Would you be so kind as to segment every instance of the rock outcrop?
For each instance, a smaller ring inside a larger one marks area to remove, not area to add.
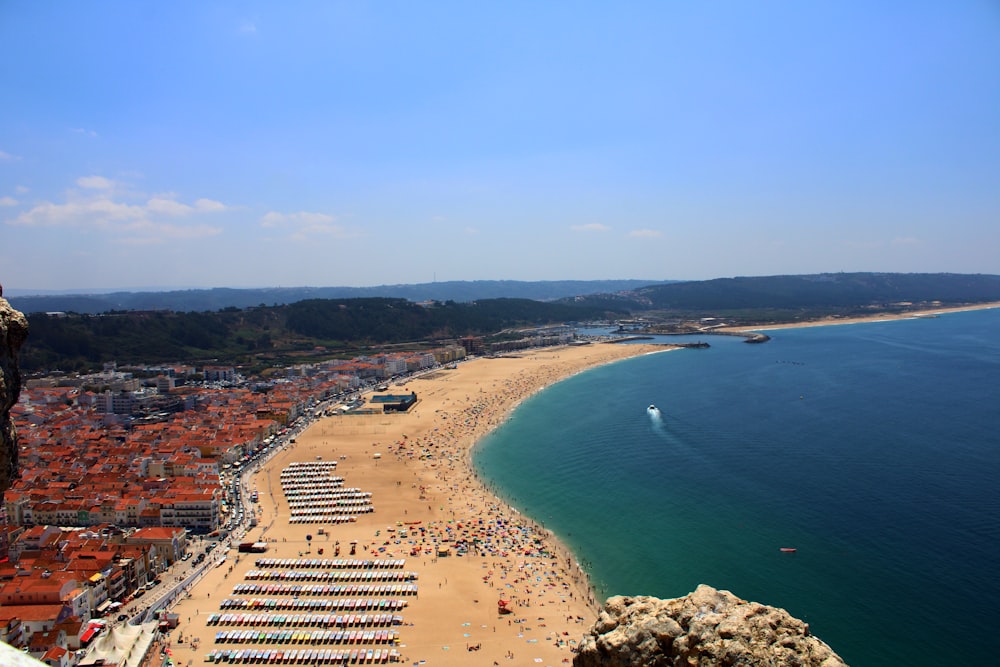
[[[18,362],[18,353],[28,334],[28,323],[26,317],[12,307],[2,296],[2,288],[0,288],[0,494],[10,487],[17,474],[18,453],[16,433],[16,429],[10,418],[10,410],[16,403],[20,394],[21,378]]]
[[[684,597],[667,600],[643,596],[617,596],[608,599],[594,626],[584,639],[573,663],[575,667],[715,667],[719,666],[762,667],[782,666],[797,667],[844,667],[845,663],[828,645],[810,635],[808,624],[793,617],[785,610],[743,600],[728,592],[701,585],[694,592]]]

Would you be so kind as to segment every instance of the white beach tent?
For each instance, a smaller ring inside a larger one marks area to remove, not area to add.
[[[94,640],[79,663],[81,665],[113,665],[121,667],[139,667],[142,663],[157,634],[157,621],[138,625],[123,624],[115,626]]]

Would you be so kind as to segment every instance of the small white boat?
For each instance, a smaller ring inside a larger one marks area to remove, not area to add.
[[[654,404],[650,404],[650,406],[646,409],[651,412],[656,411],[658,411],[658,409]]]

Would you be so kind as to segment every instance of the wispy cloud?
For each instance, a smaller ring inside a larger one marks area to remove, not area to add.
[[[91,137],[97,137],[98,135],[96,131],[83,128],[70,128],[72,132],[86,136]]]
[[[658,238],[662,236],[662,234],[659,230],[647,229],[637,229],[629,232],[627,237],[634,238]]]
[[[239,26],[239,32],[245,34],[255,34],[257,30],[255,22],[248,19],[244,19]]]
[[[577,225],[571,225],[571,230],[578,232],[605,232],[610,230],[610,227],[599,223],[587,223],[589,224]]]
[[[192,204],[183,203],[173,195],[158,195],[148,198],[121,196],[118,191],[127,191],[126,185],[101,176],[86,176],[76,180],[75,185],[84,190],[69,190],[63,203],[47,201],[37,204],[29,210],[5,221],[8,225],[36,228],[69,228],[94,230],[110,235],[113,243],[136,245],[145,245],[177,240],[190,240],[219,234],[223,229],[202,222],[198,217],[229,209],[223,203],[208,199],[198,199]],[[183,224],[167,219],[194,218],[190,223]]]
[[[15,161],[20,159],[20,157],[13,155],[2,150],[0,150],[0,161]]]
[[[145,214],[143,207],[113,201],[106,198],[98,198],[86,201],[74,201],[61,204],[46,202],[37,205],[8,222],[13,225],[29,227],[86,227],[105,228],[117,222],[122,221],[141,219]]]
[[[203,198],[195,200],[194,205],[196,210],[206,212],[219,212],[228,210],[227,206],[221,202]]]
[[[12,197],[8,196],[3,196],[5,197],[0,197],[0,206],[8,207],[17,205],[18,201]]]
[[[29,188],[25,186],[21,185],[17,185],[19,186],[15,186],[15,191],[19,194],[24,194],[28,192],[29,192]]]
[[[172,199],[158,198],[150,198],[146,205],[146,209],[151,213],[161,214],[173,217],[187,216],[194,210],[192,206],[187,205]]]
[[[76,184],[80,187],[89,189],[108,190],[115,188],[115,181],[101,176],[89,176],[81,177],[76,180]]]
[[[131,233],[114,241],[121,245],[141,246],[161,244],[170,241],[183,241],[200,239],[217,235],[222,232],[222,228],[205,225],[178,225],[166,223],[155,223],[148,220],[142,220],[123,228]]]
[[[221,212],[227,210],[226,205],[220,202],[204,198],[196,200],[193,205],[185,204],[176,200],[176,196],[172,194],[168,196],[162,195],[149,199],[146,206],[149,211],[176,217],[191,215],[198,212]]]
[[[323,213],[303,211],[290,213],[284,213],[272,211],[261,217],[260,226],[267,228],[278,228],[288,230],[290,239],[297,241],[305,241],[321,236],[333,236],[339,238],[347,238],[357,236],[344,227],[336,223],[337,218],[332,215]]]
[[[331,215],[322,213],[304,211],[292,213],[283,213],[271,211],[264,215],[261,219],[261,225],[265,227],[277,227],[291,225],[304,225],[329,224],[335,222],[335,217]]]

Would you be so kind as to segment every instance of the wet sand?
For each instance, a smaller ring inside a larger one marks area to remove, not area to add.
[[[259,494],[259,525],[237,541],[268,541],[267,554],[239,554],[234,548],[220,567],[213,567],[173,610],[180,617],[180,625],[169,637],[176,665],[205,664],[210,650],[257,647],[264,645],[214,644],[215,632],[226,628],[206,625],[209,615],[220,612],[220,606],[259,558],[332,558],[339,541],[341,558],[350,558],[350,543],[357,542],[355,559],[405,559],[404,569],[418,573],[418,595],[393,597],[407,601],[398,630],[399,664],[454,665],[554,665],[572,662],[572,649],[596,618],[596,605],[588,581],[566,549],[544,531],[490,494],[472,473],[470,449],[484,435],[500,425],[522,400],[552,383],[598,364],[670,348],[651,345],[592,344],[527,351],[499,358],[474,359],[389,388],[389,393],[417,393],[419,402],[406,413],[324,417],[310,426],[294,443],[275,455],[245,485]],[[332,524],[289,524],[290,510],[280,485],[280,471],[292,462],[338,461],[335,475],[344,478],[344,485],[372,493],[373,513],[359,515],[355,522]],[[499,599],[509,600],[510,615],[497,612]],[[439,557],[438,548],[447,545],[452,554]]]

